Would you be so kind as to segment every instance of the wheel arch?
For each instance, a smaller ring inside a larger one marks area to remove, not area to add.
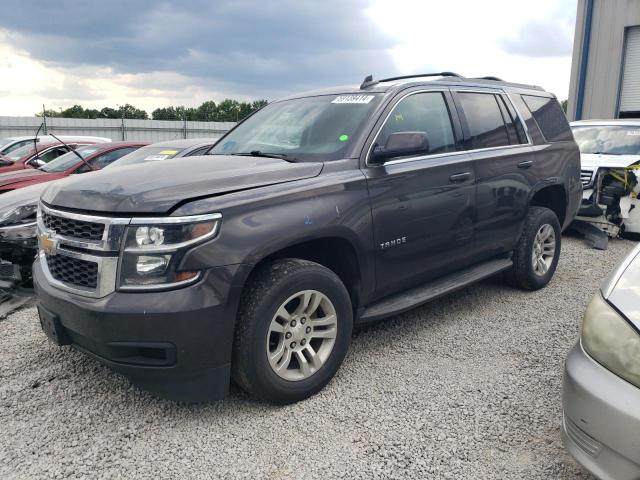
[[[263,251],[260,255],[254,255],[250,262],[252,266],[244,282],[244,287],[257,270],[270,262],[286,258],[296,258],[311,261],[324,266],[334,272],[341,280],[349,292],[355,315],[363,300],[364,290],[363,279],[367,278],[367,261],[362,251],[353,240],[336,232],[330,232],[323,236],[316,236],[312,238],[301,238],[288,242],[275,245],[267,251]]]
[[[536,206],[548,208],[553,211],[556,215],[562,228],[566,227],[565,222],[567,218],[568,198],[567,192],[564,184],[559,181],[551,181],[537,186],[532,192],[529,202],[529,206]]]

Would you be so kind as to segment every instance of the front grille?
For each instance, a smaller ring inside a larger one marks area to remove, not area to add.
[[[97,285],[98,273],[98,264],[94,262],[78,259],[64,255],[48,254],[46,258],[48,268],[53,278],[67,284],[86,288],[95,289]]]
[[[105,225],[101,223],[97,223],[74,219],[53,215],[43,210],[42,215],[42,220],[47,229],[55,231],[59,235],[87,240],[101,240],[103,236]]]
[[[593,175],[593,171],[589,170],[581,170],[581,180],[583,187],[587,187],[591,184]]]

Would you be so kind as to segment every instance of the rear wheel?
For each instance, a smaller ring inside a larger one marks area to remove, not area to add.
[[[561,249],[561,228],[557,217],[553,211],[547,208],[531,206],[527,215],[522,234],[513,253],[513,269],[507,273],[507,280],[513,285],[530,290],[535,290],[545,287],[550,281],[556,269]]]
[[[287,259],[274,262],[261,268],[251,279],[244,292],[235,335],[233,374],[235,382],[250,394],[272,403],[283,404],[299,401],[312,395],[324,387],[333,377],[345,356],[351,336],[353,319],[349,294],[337,275],[330,270],[316,263],[295,259]]]

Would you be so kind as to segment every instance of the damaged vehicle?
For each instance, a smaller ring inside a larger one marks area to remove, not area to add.
[[[113,142],[108,144],[80,147],[74,152],[69,152],[37,170],[25,170],[0,174],[0,252],[0,260],[18,266],[22,283],[30,284],[32,263],[37,251],[36,224],[36,213],[38,201],[49,182],[71,175],[106,168],[194,155],[201,155],[207,152],[217,140],[208,138],[163,141],[150,145],[139,142]],[[79,159],[76,153],[82,156],[84,161]]]
[[[504,273],[512,285],[528,290],[543,289],[553,278],[560,255],[562,230],[573,220],[581,200],[579,151],[557,98],[539,87],[505,82],[495,78],[467,78],[448,72],[373,80],[369,75],[361,85],[344,86],[293,95],[265,106],[235,126],[206,155],[126,166],[53,182],[42,194],[37,217],[39,255],[32,268],[42,330],[56,345],[69,345],[109,365],[146,390],[174,400],[202,401],[222,398],[228,391],[231,379],[251,395],[276,404],[294,403],[320,391],[337,372],[349,348],[353,326],[395,315],[486,278]]]
[[[123,157],[146,145],[146,142],[111,142],[107,143],[83,146],[66,153],[38,168],[30,169],[24,169],[0,174],[0,194],[13,190],[40,183],[44,183],[63,178],[70,175],[84,173],[103,168]],[[0,207],[2,207],[4,197],[0,197]]]
[[[34,142],[51,142],[56,140],[52,135],[44,135],[34,136],[21,136],[9,137],[0,139],[0,157],[9,153],[28,144],[33,145]],[[75,141],[88,141],[94,143],[112,142],[111,138],[90,136],[83,136],[57,135],[56,137],[66,143],[69,143]]]
[[[62,142],[57,140],[53,140],[27,144],[7,154],[0,157],[0,174],[13,171],[29,169],[36,169],[65,154],[72,150],[82,146],[91,145],[99,142],[89,140],[85,141]]]
[[[588,120],[571,123],[573,134],[581,152],[581,179],[583,186],[583,200],[576,220],[583,221],[595,226],[611,237],[626,235],[638,236],[640,232],[640,168],[640,120]]]

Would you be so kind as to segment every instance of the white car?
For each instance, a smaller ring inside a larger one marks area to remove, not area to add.
[[[34,141],[35,135],[31,136],[21,136],[2,138],[0,140],[0,155],[5,155]],[[76,140],[82,140],[89,141],[96,143],[111,142],[111,138],[103,137],[74,135],[57,135],[58,138],[65,142]],[[55,141],[55,138],[49,135],[37,136],[37,141]]]
[[[582,205],[578,213],[578,219],[592,223],[614,237],[624,233],[640,234],[640,201],[637,197],[640,193],[640,119],[638,120],[595,120],[577,121],[570,124],[576,141],[581,151],[581,177],[583,185],[583,198]]]

